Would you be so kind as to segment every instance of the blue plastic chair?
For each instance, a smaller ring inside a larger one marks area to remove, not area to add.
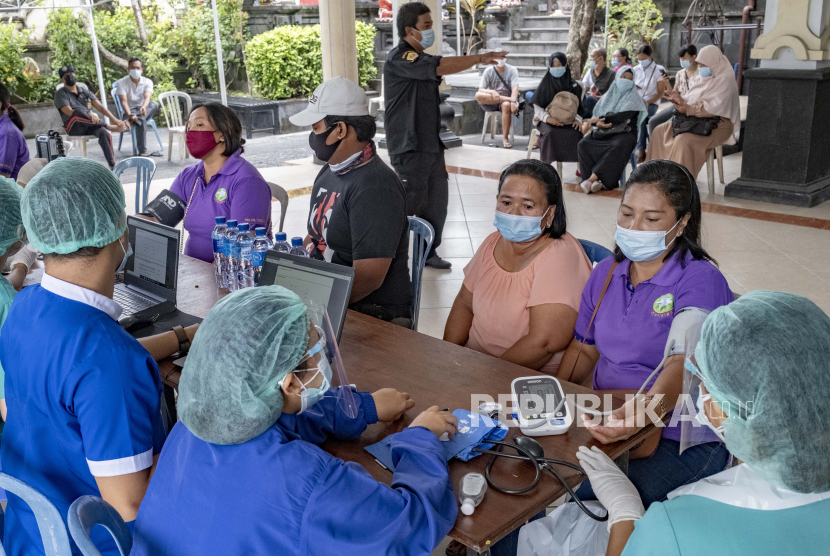
[[[44,554],[48,556],[71,556],[72,552],[66,527],[57,509],[44,495],[25,483],[0,471],[0,487],[20,498],[28,504],[35,516],[43,544]],[[0,555],[5,556],[5,552],[0,545]]]
[[[123,111],[119,96],[116,93],[116,83],[113,84],[111,95],[114,100],[117,110],[119,119],[123,119]],[[152,128],[162,151],[164,150],[164,146],[161,141],[154,118],[151,118],[146,121],[146,125],[152,127]],[[137,156],[136,132],[135,128],[131,126],[130,131],[132,143],[133,156]],[[120,132],[118,150],[120,153],[122,146],[124,132]]]
[[[431,224],[425,220],[417,217],[409,216],[408,219],[409,223],[408,228],[414,235],[412,245],[412,259],[411,263],[412,273],[411,278],[413,290],[412,329],[417,331],[417,326],[419,313],[423,270],[424,270],[426,260],[433,244],[435,233]]]
[[[94,526],[99,525],[105,528],[112,536],[122,556],[128,556],[131,550],[133,542],[131,534],[121,516],[109,503],[98,497],[86,495],[80,497],[73,502],[69,509],[67,519],[68,528],[73,540],[84,556],[101,556],[101,553],[90,538],[90,531]]]
[[[137,172],[136,183],[135,213],[140,213],[144,208],[148,201],[147,197],[152,180],[156,171],[156,163],[148,157],[132,157],[118,163],[112,171],[118,178],[126,170],[130,168],[135,168]]]
[[[579,239],[579,241],[592,264],[595,264],[613,255],[612,251],[601,245],[587,240]]]

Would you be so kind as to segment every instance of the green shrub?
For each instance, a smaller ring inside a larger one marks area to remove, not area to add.
[[[219,83],[212,10],[210,0],[189,0],[186,13],[182,20],[181,52],[192,75],[190,85],[204,89],[209,87],[218,90]],[[217,0],[217,9],[223,54],[223,59],[226,82],[226,87],[230,87],[236,77],[241,61],[241,54],[245,39],[243,30],[248,16],[242,9],[244,0]]]
[[[639,45],[647,43],[652,44],[666,35],[662,29],[657,29],[657,25],[663,21],[663,15],[652,0],[611,0],[608,29],[609,37],[609,54],[615,50],[624,47],[628,49],[632,56]],[[600,0],[598,8],[604,10],[607,0]]]
[[[269,99],[282,99],[309,96],[323,80],[320,25],[312,26],[281,26],[253,37],[246,45],[247,69],[252,82],[258,93]],[[359,78],[361,86],[366,86],[369,79],[374,78],[377,72],[375,67],[373,54],[375,29],[373,25],[356,21]]]
[[[10,91],[15,91],[20,83],[24,80],[23,71],[25,64],[23,53],[25,47],[28,39],[28,33],[16,31],[14,23],[0,24],[0,80]]]

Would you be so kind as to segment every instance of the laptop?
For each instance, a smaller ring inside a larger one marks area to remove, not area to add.
[[[333,330],[339,343],[355,275],[353,268],[306,257],[274,251],[267,251],[263,265],[259,285],[277,285],[285,287],[298,295],[307,306],[311,302],[326,307]]]
[[[140,218],[130,216],[127,220],[129,240],[133,248],[133,255],[128,258],[125,268],[123,282],[116,283],[113,298],[123,309],[122,317],[129,316],[167,302],[172,302],[174,307],[176,303],[177,277],[179,258],[180,230]]]

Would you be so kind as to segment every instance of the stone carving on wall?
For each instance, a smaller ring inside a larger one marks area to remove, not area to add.
[[[811,0],[781,0],[778,4],[778,10],[774,26],[759,37],[751,51],[751,58],[771,60],[777,58],[782,48],[791,48],[797,60],[812,61],[819,61],[830,60],[830,25],[826,27],[820,37],[812,32],[808,25]]]

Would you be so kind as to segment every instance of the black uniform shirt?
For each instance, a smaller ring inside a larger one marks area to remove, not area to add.
[[[401,41],[388,55],[384,68],[385,111],[384,116],[384,126],[389,156],[410,152],[440,153],[443,149],[439,136],[440,126],[440,105],[439,86],[441,79],[436,73],[441,57],[418,52],[405,41]]]

